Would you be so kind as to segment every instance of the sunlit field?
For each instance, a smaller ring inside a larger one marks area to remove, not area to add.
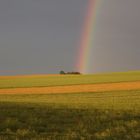
[[[55,86],[73,85],[86,84],[92,84],[107,83],[122,82],[135,81],[139,81],[140,79],[140,71],[135,71],[137,72],[131,72],[113,73],[104,74],[86,75],[50,75],[43,75],[21,76],[0,76],[0,88],[11,88],[28,87],[38,87]]]
[[[90,75],[72,75],[41,76],[27,76],[5,77],[0,77],[0,140],[139,140],[140,138],[140,83],[139,85],[140,77],[140,72],[128,72],[126,73],[118,73]],[[49,91],[47,91],[48,88],[68,87],[70,86],[74,87],[76,86],[80,86],[81,91],[74,92],[72,91],[68,93],[64,90],[62,94],[61,92],[57,93]],[[22,88],[26,89],[27,88],[46,88],[46,93],[36,92],[35,94],[28,91],[28,94],[21,93]],[[102,87],[103,83],[107,86],[114,84],[121,84],[124,90],[112,86],[108,92],[107,87]],[[90,83],[92,89],[92,86],[95,86],[98,90],[91,92],[87,92],[85,88],[82,88],[84,86],[88,86]],[[10,92],[15,89],[19,92],[17,92],[2,94],[2,91],[6,90]],[[125,83],[129,83],[128,87],[125,85],[123,85]],[[105,89],[102,91],[99,90],[101,88]],[[129,87],[136,87],[132,88]]]

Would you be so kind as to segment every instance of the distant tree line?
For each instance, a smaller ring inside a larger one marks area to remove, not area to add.
[[[82,73],[73,71],[71,72],[65,72],[62,70],[61,69],[60,74],[65,75],[80,75]]]

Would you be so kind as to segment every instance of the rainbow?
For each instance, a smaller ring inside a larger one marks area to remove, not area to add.
[[[89,73],[90,63],[91,49],[93,46],[93,40],[94,32],[96,27],[96,23],[97,15],[100,4],[100,0],[88,0],[88,5],[86,13],[86,18],[85,16],[84,24],[82,30],[82,35],[80,41],[80,49],[77,51],[79,52],[77,66],[78,71],[82,73]]]

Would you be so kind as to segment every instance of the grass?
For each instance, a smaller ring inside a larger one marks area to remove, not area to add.
[[[0,140],[140,140],[140,90],[128,90],[126,91],[95,92],[73,93],[66,93],[52,94],[15,94],[11,95],[5,94],[0,94]],[[0,91],[4,88],[38,87],[51,86],[56,86],[60,85],[65,86],[67,85],[107,83],[120,82],[125,82],[140,81],[140,72],[128,72],[126,73],[98,74],[96,75],[80,75],[75,76],[71,75],[67,76],[68,75],[63,76],[59,75],[55,76],[36,76],[4,77],[0,77]]]
[[[139,81],[140,79],[140,71],[134,71],[136,72],[114,73],[103,74],[87,75],[67,75],[49,76],[45,75],[41,76],[16,76],[18,77],[13,76],[9,77],[5,77],[1,76],[0,79],[0,88],[12,88],[29,87],[38,87],[55,86],[60,86],[71,85],[86,84],[90,84],[107,83],[120,82],[135,81]]]
[[[98,109],[90,109],[70,108],[62,107],[42,106],[31,104],[6,103],[5,103],[1,103],[0,106],[1,113],[0,118],[0,139],[5,140],[16,140],[14,139],[23,140],[27,140],[31,139],[38,140],[81,140],[85,139],[86,140],[139,140],[140,136],[140,113],[133,110],[125,111],[127,110],[116,110],[108,109],[104,110]]]
[[[116,91],[96,93],[76,93],[58,94],[24,94],[6,95],[0,95],[0,102],[6,102],[25,103],[33,103],[41,105],[45,105],[47,104],[55,106],[64,106],[70,108],[88,108],[107,109],[113,109],[129,110],[129,109],[133,110],[135,109],[136,110],[140,108],[140,90],[137,90],[133,91]]]
[[[140,137],[140,90],[136,91],[123,91],[115,92],[93,93],[62,94],[36,95],[0,95],[0,140],[23,140],[21,139],[28,140],[86,140],[138,140]]]

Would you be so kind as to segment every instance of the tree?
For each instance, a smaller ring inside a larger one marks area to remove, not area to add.
[[[61,70],[60,73],[61,74],[65,74],[65,72]]]

